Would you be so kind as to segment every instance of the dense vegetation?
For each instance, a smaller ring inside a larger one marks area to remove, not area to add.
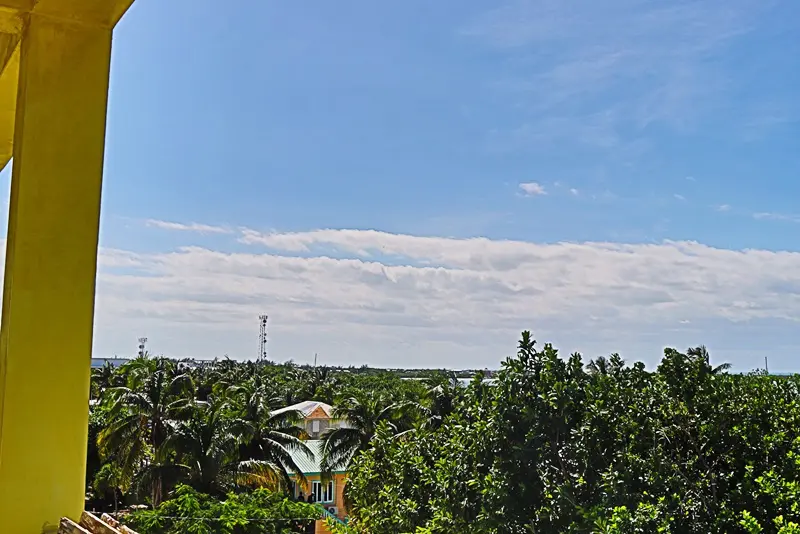
[[[578,354],[562,359],[550,344],[538,349],[528,332],[524,332],[516,356],[505,361],[490,384],[479,375],[466,387],[452,373],[428,372],[422,381],[401,380],[397,374],[366,369],[335,370],[284,365],[258,366],[224,361],[199,369],[162,359],[140,358],[118,369],[98,369],[93,380],[93,397],[100,401],[92,408],[87,483],[95,506],[106,510],[143,502],[156,510],[135,512],[132,519],[143,534],[190,531],[165,517],[204,517],[205,532],[292,532],[290,524],[276,520],[305,518],[306,510],[285,499],[287,452],[302,447],[302,433],[292,415],[274,416],[276,408],[312,398],[333,404],[353,425],[327,435],[324,463],[330,468],[348,464],[349,532],[358,534],[419,533],[717,533],[800,532],[800,378],[776,377],[757,372],[746,375],[727,374],[725,366],[713,367],[705,349],[667,350],[656,370],[648,372],[642,364],[627,365],[616,355],[584,363]],[[242,522],[245,515],[265,513],[264,522]]]
[[[800,532],[800,397],[798,377],[771,377],[763,374],[733,375],[711,366],[707,352],[701,347],[684,354],[669,348],[655,372],[647,372],[640,362],[628,368],[617,355],[585,365],[578,354],[562,360],[549,344],[537,350],[529,334],[524,332],[517,356],[506,361],[491,388],[477,379],[456,397],[453,410],[436,429],[396,438],[388,428],[379,430],[370,450],[354,459],[347,491],[353,507],[352,531],[374,534],[397,532],[504,533],[673,533]]]
[[[155,532],[167,534],[278,534],[294,532],[301,532],[319,516],[318,510],[312,505],[291,500],[277,493],[263,489],[259,489],[249,493],[230,493],[223,501],[200,493],[188,486],[182,485],[175,488],[174,497],[162,503],[154,510],[145,510],[133,512],[127,519],[128,525],[140,532]]]
[[[166,519],[190,513],[194,532],[205,532],[203,525],[216,525],[208,532],[259,533],[283,532],[294,527],[291,521],[281,523],[278,518],[308,518],[310,511],[287,505],[285,492],[289,486],[288,470],[298,471],[290,453],[311,454],[304,444],[299,412],[274,413],[276,409],[311,399],[333,404],[353,424],[328,436],[329,445],[324,460],[332,469],[346,466],[353,454],[367,448],[380,422],[387,422],[399,430],[414,428],[422,414],[416,407],[425,405],[425,382],[402,379],[394,373],[370,369],[331,369],[284,365],[241,363],[225,360],[203,365],[144,356],[116,368],[109,366],[93,371],[92,381],[87,470],[87,508],[107,512],[145,505],[156,510],[134,513],[130,518],[143,534],[163,534],[186,531],[186,523]],[[269,517],[249,516],[260,520],[226,527],[231,517],[242,518],[256,508],[267,510]]]

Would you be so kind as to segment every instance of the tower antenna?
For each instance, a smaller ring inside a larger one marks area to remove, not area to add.
[[[260,327],[259,344],[259,352],[257,360],[257,363],[262,364],[266,362],[268,354],[267,349],[268,337],[267,333],[268,319],[268,315],[260,315],[259,318]]]
[[[146,344],[149,338],[145,337],[141,337],[139,338],[138,339],[138,356],[140,357],[144,357],[146,353]]]

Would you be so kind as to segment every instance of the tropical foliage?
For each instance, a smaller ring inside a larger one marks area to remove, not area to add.
[[[345,470],[352,458],[357,454],[367,449],[381,424],[389,425],[393,430],[398,431],[398,425],[394,423],[400,420],[401,405],[387,402],[384,398],[368,393],[343,399],[334,409],[333,417],[337,419],[347,421],[347,425],[333,430],[325,435],[324,442],[322,464],[323,472],[329,473],[336,470]],[[410,426],[407,421],[405,426]]]
[[[707,350],[701,347],[683,353],[668,348],[657,370],[649,373],[640,362],[627,367],[618,355],[585,365],[579,354],[562,359],[550,344],[538,350],[529,333],[524,332],[516,356],[505,361],[492,386],[477,377],[435,429],[416,432],[412,439],[400,439],[385,426],[378,430],[368,450],[355,457],[350,468],[347,492],[351,507],[350,531],[374,534],[403,532],[472,533],[675,533],[798,532],[800,520],[800,380],[796,377],[727,374],[724,366],[712,367]]]
[[[137,511],[125,518],[126,524],[142,533],[156,534],[277,534],[303,532],[303,528],[321,516],[319,510],[313,505],[293,501],[281,495],[262,489],[242,494],[231,493],[222,500],[200,493],[188,486],[180,486],[175,490],[173,498],[162,503],[154,510]]]
[[[351,456],[367,447],[379,421],[386,421],[398,429],[412,426],[412,421],[403,419],[395,407],[415,405],[424,399],[425,389],[422,381],[402,381],[397,374],[366,369],[337,369],[235,362],[227,359],[203,366],[161,358],[141,356],[116,369],[109,366],[94,370],[92,379],[87,472],[88,507],[101,511],[114,511],[134,505],[157,507],[174,496],[177,487],[190,488],[211,499],[222,499],[231,494],[239,495],[260,488],[282,493],[289,488],[289,472],[301,472],[293,458],[311,453],[304,443],[305,434],[297,412],[276,410],[300,401],[318,400],[336,405],[339,413],[353,422],[347,432],[329,435],[330,453],[325,459],[343,469]]]
[[[345,494],[350,524],[330,524],[336,534],[441,533],[574,533],[601,534],[800,533],[800,378],[731,373],[726,365],[713,365],[705,347],[666,351],[656,369],[647,370],[641,362],[628,365],[616,354],[586,362],[577,354],[562,358],[551,345],[540,346],[524,331],[515,356],[504,361],[500,371],[488,381],[480,372],[465,386],[456,374],[442,371],[418,372],[412,380],[402,380],[397,373],[361,368],[340,369],[219,361],[206,367],[144,356],[117,369],[99,368],[93,375],[87,486],[92,505],[105,512],[145,504],[149,509],[132,513],[129,521],[144,534],[183,532],[290,532],[318,509],[287,500],[288,472],[298,470],[291,457],[308,453],[297,413],[275,410],[300,401],[319,400],[334,405],[335,415],[348,423],[323,435],[323,472],[348,470]]]

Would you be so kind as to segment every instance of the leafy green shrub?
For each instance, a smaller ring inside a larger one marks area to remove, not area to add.
[[[668,348],[657,370],[649,373],[641,362],[629,367],[617,355],[585,365],[577,353],[564,360],[550,344],[538,350],[529,333],[524,332],[516,356],[505,361],[493,387],[476,379],[454,410],[438,428],[400,437],[378,433],[370,449],[355,459],[349,473],[350,526],[355,532],[374,534],[406,532],[457,533],[651,533],[694,534],[755,532],[794,533],[800,520],[800,382],[797,377],[773,377],[762,374],[732,375],[712,366],[705,348],[692,349],[684,353]]]
[[[220,501],[184,485],[177,488],[173,499],[165,501],[154,510],[135,511],[125,518],[125,523],[141,534],[278,534],[303,532],[303,526],[320,517],[320,511],[316,506],[291,500],[280,494],[261,489],[248,493],[229,494],[226,500]]]

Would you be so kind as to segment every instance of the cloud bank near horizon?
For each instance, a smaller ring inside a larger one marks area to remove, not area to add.
[[[519,331],[528,328],[558,339],[568,339],[578,348],[607,347],[622,351],[640,346],[644,338],[681,338],[704,325],[731,331],[753,325],[794,325],[800,317],[800,253],[759,250],[725,250],[694,242],[668,241],[658,244],[582,243],[539,243],[478,238],[463,239],[396,234],[374,230],[323,229],[300,232],[263,232],[241,228],[231,239],[239,250],[225,251],[198,246],[182,247],[168,252],[144,253],[110,249],[101,250],[97,313],[99,323],[110,329],[156,326],[211,336],[245,332],[259,313],[270,312],[280,331],[289,336],[307,336],[315,331],[337,347],[337,360],[374,361],[377,356],[363,353],[366,346],[400,347],[424,352],[434,345],[443,348],[441,355],[424,354],[420,361],[453,365],[461,353],[476,356],[483,349],[490,363],[509,353]],[[166,224],[154,226],[167,230],[174,228]]]

